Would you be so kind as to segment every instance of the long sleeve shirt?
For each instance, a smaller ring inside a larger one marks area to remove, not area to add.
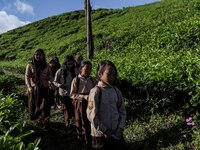
[[[78,77],[75,77],[72,82],[71,86],[70,97],[73,99],[82,101],[84,96],[85,95],[89,95],[90,90],[95,86],[96,82],[96,80],[91,77],[86,78],[81,76],[79,73]]]
[[[47,65],[48,66],[44,69],[40,71],[40,81],[38,81],[36,74],[36,70],[35,66],[31,63],[28,63],[26,67],[25,76],[25,84],[26,84],[28,88],[37,86],[37,84],[38,82],[44,86],[44,87],[48,87],[51,83],[52,81],[53,83],[53,78],[51,70],[49,66]]]
[[[117,88],[113,86],[109,86],[100,81],[99,81],[97,87],[95,87],[90,91],[88,103],[87,112],[87,116],[89,120],[91,123],[91,135],[94,136],[101,137],[106,130],[114,131],[118,128],[120,128],[124,129],[125,125],[126,115],[126,111],[125,107],[124,100],[121,93],[118,88]]]
[[[65,71],[67,71],[66,75],[64,75],[64,70],[65,69],[60,68],[56,73],[54,79],[53,83],[54,83],[55,86],[59,88],[59,95],[62,96],[69,96],[71,87],[71,83],[73,78],[72,79],[72,75],[70,71],[66,70]],[[60,86],[63,86],[63,85],[67,88],[63,88]]]

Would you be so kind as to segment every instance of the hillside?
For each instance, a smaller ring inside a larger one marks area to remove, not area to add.
[[[196,76],[200,73],[199,58],[200,38],[200,2],[197,0],[165,0],[142,6],[111,10],[101,9],[93,11],[92,16],[95,54],[93,61],[94,67],[100,59],[108,59],[113,61],[118,67],[120,78],[128,82],[132,85],[138,87],[150,87],[150,93],[154,86],[159,86],[164,93],[168,87],[169,89],[168,94],[172,92],[176,89],[189,93],[195,97],[199,97],[197,85],[199,85],[200,77]],[[84,11],[77,11],[50,17],[45,19],[8,32],[0,35],[0,69],[13,70],[23,73],[26,62],[31,58],[34,50],[39,47],[44,48],[48,58],[55,54],[59,57],[61,62],[64,56],[80,50],[86,59],[86,29],[85,24]]]
[[[132,148],[144,149],[150,147],[153,149],[192,149],[200,147],[199,141],[200,129],[198,125],[193,128],[186,127],[184,120],[187,115],[194,117],[196,125],[200,124],[200,116],[199,112],[200,102],[200,75],[200,4],[199,0],[163,0],[163,1],[141,6],[113,10],[101,9],[92,11],[92,19],[94,42],[94,59],[92,59],[94,73],[97,62],[102,59],[108,59],[114,62],[117,66],[119,77],[117,84],[125,98],[128,115],[127,122],[127,127],[125,131],[127,140],[132,142]],[[0,35],[0,70],[10,74],[16,73],[23,75],[25,66],[36,48],[40,47],[44,49],[48,58],[52,55],[56,54],[62,63],[64,56],[80,50],[86,59],[86,29],[85,24],[84,11],[80,10],[59,15],[47,18],[19,28]],[[4,74],[4,79],[9,80]],[[2,81],[0,87],[4,86]],[[11,85],[13,83],[7,82]]]
[[[131,48],[136,49],[144,49],[150,47],[150,49],[158,49],[165,48],[176,51],[185,48],[195,49],[199,46],[198,35],[199,35],[198,28],[199,2],[195,0],[190,1],[186,0],[175,1],[169,0],[164,0],[164,1],[142,6],[130,8],[126,8],[117,10],[109,10],[101,9],[93,11],[92,17],[93,25],[93,30],[95,47],[95,51],[104,50],[120,50],[118,53],[123,49]],[[27,60],[27,55],[31,55],[33,51],[36,47],[43,47],[48,55],[56,54],[61,57],[71,52],[80,51],[85,53],[86,47],[86,37],[84,11],[77,11],[50,17],[45,19],[8,32],[0,35],[0,60],[13,60],[20,61],[19,60],[26,62]]]

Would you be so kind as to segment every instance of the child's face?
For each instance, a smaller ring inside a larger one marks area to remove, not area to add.
[[[88,77],[89,77],[91,73],[92,67],[92,66],[88,64],[82,67],[80,72],[81,76]]]
[[[36,56],[34,56],[37,61],[41,61],[43,58],[43,56],[41,52],[40,51],[36,51],[34,55]]]
[[[73,63],[75,62],[72,61],[70,61],[66,63],[67,68],[70,69],[73,67]]]
[[[108,65],[106,65],[103,72],[99,74],[99,76],[101,80],[102,81],[107,84],[111,84],[112,85],[115,80],[116,76],[116,72],[114,68]]]
[[[53,61],[52,60],[49,64],[50,67],[54,67],[55,66],[55,62]]]

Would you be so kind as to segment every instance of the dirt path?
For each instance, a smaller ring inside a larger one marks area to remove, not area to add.
[[[29,126],[27,127],[30,129],[31,129],[35,131],[27,140],[29,140],[34,141],[32,140],[41,137],[41,141],[39,145],[39,147],[43,150],[80,150],[81,148],[78,142],[77,142],[75,134],[76,134],[75,129],[75,127],[74,122],[71,127],[70,132],[66,132],[65,127],[63,115],[61,110],[57,109],[52,109],[51,112],[50,126],[50,130],[49,131],[45,131],[37,126],[36,127],[36,123],[33,121],[31,121]]]

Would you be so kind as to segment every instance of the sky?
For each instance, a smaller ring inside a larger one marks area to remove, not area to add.
[[[84,8],[84,0],[0,0],[0,34],[27,24],[46,18],[52,16],[58,15],[66,12],[70,12],[76,10],[83,10]],[[90,0],[91,5],[92,9],[105,8],[119,9],[125,7],[130,7],[147,4],[155,2],[161,0]]]

